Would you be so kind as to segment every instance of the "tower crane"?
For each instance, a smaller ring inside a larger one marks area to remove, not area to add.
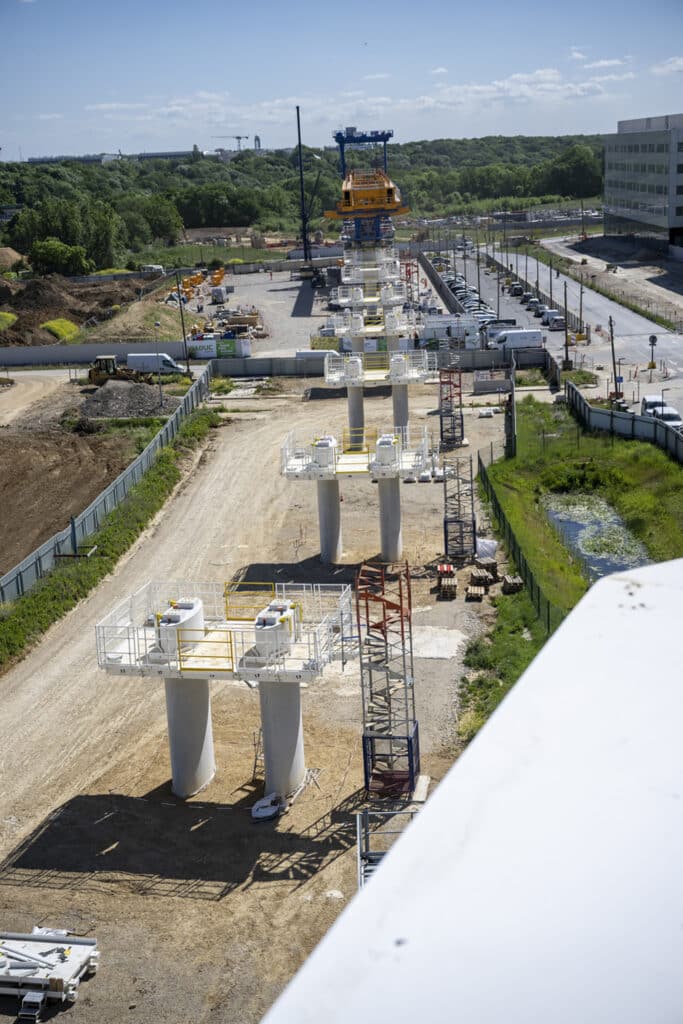
[[[231,138],[237,140],[237,148],[238,152],[241,151],[241,141],[244,139],[249,139],[249,136],[243,135],[228,135],[226,136],[221,135],[217,136],[211,136],[217,138]]]

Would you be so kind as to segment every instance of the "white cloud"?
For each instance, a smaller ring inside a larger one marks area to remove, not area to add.
[[[576,47],[570,47],[569,55],[571,59],[578,60],[587,60],[586,55],[582,52]]]
[[[65,116],[61,113],[40,113],[36,115],[38,120],[46,121],[53,120],[61,119]]]
[[[448,69],[442,66],[440,66],[431,70],[431,75],[440,75],[448,73]]]
[[[363,76],[364,80],[378,80],[387,79],[391,77],[389,73],[373,73],[375,74],[370,74]]]
[[[589,69],[595,69],[619,66],[623,65],[625,61],[616,57],[615,59],[601,59],[584,65],[584,68]]]
[[[637,76],[632,72],[625,72],[618,74],[608,74],[600,76],[592,76],[589,81],[597,83],[616,81],[622,81],[634,79]]]
[[[677,72],[683,72],[683,56],[678,56],[676,57],[672,57],[657,65],[652,66],[650,70],[653,74],[660,75],[664,75]]]
[[[143,109],[146,105],[142,103],[105,102],[103,103],[85,105],[84,109],[88,111],[97,111],[102,112],[121,111]]]

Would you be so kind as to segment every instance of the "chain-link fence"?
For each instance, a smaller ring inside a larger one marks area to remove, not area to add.
[[[61,557],[78,555],[86,540],[99,529],[105,517],[123,501],[132,487],[140,481],[144,474],[156,459],[158,452],[175,438],[184,419],[208,397],[211,369],[209,365],[184,396],[182,402],[145,449],[82,513],[72,518],[69,526],[51,537],[0,578],[0,602],[4,603],[18,598],[31,589],[39,579],[52,569]]]
[[[478,452],[478,475],[484,493],[489,504],[492,516],[498,533],[502,536],[508,552],[526,586],[530,598],[539,619],[548,634],[552,633],[560,624],[566,614],[551,603],[544,594],[524,554],[511,525],[501,505],[485,465],[486,449],[483,456]],[[490,455],[493,460],[494,451],[492,447]]]

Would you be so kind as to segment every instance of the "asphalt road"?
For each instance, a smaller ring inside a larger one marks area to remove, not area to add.
[[[683,336],[669,332],[658,324],[583,286],[583,316],[586,323],[591,325],[591,344],[570,349],[570,357],[579,365],[595,370],[598,365],[606,367],[603,375],[605,392],[610,386],[608,379],[612,374],[612,359],[608,328],[610,314],[614,320],[615,342],[615,357],[618,374],[624,377],[622,387],[626,399],[634,404],[638,403],[642,394],[658,393],[662,387],[668,388],[667,402],[683,411]],[[496,310],[500,309],[500,317],[514,317],[519,327],[540,328],[540,321],[522,307],[518,298],[506,294],[498,296],[498,282],[495,274],[486,274],[482,267],[479,276],[481,296]],[[558,276],[552,271],[552,291],[554,305],[561,310],[564,302],[564,283],[567,282],[567,305],[569,310],[578,314],[580,283],[562,274]],[[564,348],[564,332],[546,332],[547,347],[554,355],[561,356]],[[549,295],[551,274],[548,266],[538,263],[539,288]],[[649,336],[657,335],[655,358],[658,368],[651,372],[646,369],[650,358]],[[475,261],[468,259],[467,273],[468,283],[477,285],[477,271]],[[530,258],[527,264],[529,281],[536,283],[536,260]],[[518,261],[520,276],[524,277],[525,261],[521,254]],[[457,269],[463,272],[462,260],[457,258]],[[599,324],[605,329],[601,334],[595,331]],[[512,257],[513,271],[518,262]]]

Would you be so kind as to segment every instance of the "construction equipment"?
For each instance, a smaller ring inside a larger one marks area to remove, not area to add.
[[[142,373],[117,364],[117,359],[115,355],[98,355],[88,369],[88,379],[89,383],[99,387],[109,380],[122,380],[143,383],[153,383],[152,375],[148,373]]]

